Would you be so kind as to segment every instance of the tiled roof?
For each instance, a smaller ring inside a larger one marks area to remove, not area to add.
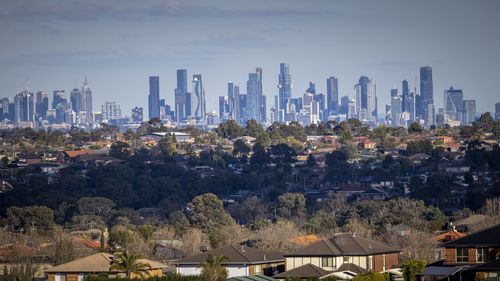
[[[226,279],[226,281],[277,281],[274,278],[263,275],[254,275],[250,276],[242,276],[234,277]]]
[[[206,261],[209,255],[220,256],[225,256],[228,260],[223,264],[255,264],[271,262],[276,261],[284,261],[284,257],[281,253],[275,252],[264,251],[246,246],[235,246],[232,245],[228,246],[222,247],[205,252],[201,253],[197,255],[186,258],[176,262],[176,264],[198,264],[202,263]]]
[[[388,253],[395,253],[399,251],[382,243],[350,234],[338,234],[332,238],[319,241],[299,250],[284,256],[347,256],[368,255]]]
[[[308,264],[289,270],[273,276],[273,278],[281,279],[296,278],[304,279],[309,278],[320,278],[328,275],[334,272],[332,271],[328,271],[324,269],[309,263]]]
[[[466,236],[444,244],[445,247],[450,247],[473,246],[500,246],[500,224],[495,226],[494,226],[481,231],[476,232]]]
[[[111,261],[115,258],[112,254],[104,253],[98,253],[93,255],[92,255],[79,259],[63,264],[45,270],[46,273],[74,272],[85,273],[89,273],[110,272]],[[153,269],[164,268],[166,265],[158,262],[146,259],[139,259],[138,262],[147,264]],[[120,272],[118,271],[111,271],[114,272]]]

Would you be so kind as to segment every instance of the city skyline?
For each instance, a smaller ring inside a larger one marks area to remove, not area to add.
[[[136,105],[147,108],[148,76],[160,76],[161,84],[160,97],[173,106],[176,83],[175,71],[180,68],[202,74],[207,102],[207,112],[216,110],[219,96],[225,94],[228,80],[238,85],[245,85],[249,69],[257,67],[264,69],[263,90],[269,104],[277,93],[276,80],[280,62],[289,63],[293,77],[293,97],[301,97],[311,81],[315,83],[317,92],[326,94],[326,77],[335,76],[339,82],[339,97],[347,95],[353,97],[353,86],[361,75],[366,75],[377,84],[379,116],[385,104],[390,104],[390,88],[404,79],[409,80],[411,89],[421,66],[428,65],[433,68],[435,108],[443,107],[441,98],[435,96],[451,86],[463,89],[464,95],[476,98],[478,112],[493,111],[495,87],[489,82],[500,75],[498,67],[499,55],[494,50],[500,46],[500,40],[493,35],[498,19],[494,16],[499,4],[494,1],[485,1],[475,5],[460,1],[434,3],[427,1],[405,5],[394,1],[382,1],[379,5],[361,0],[354,4],[318,1],[313,6],[300,2],[287,2],[286,6],[277,2],[245,3],[240,7],[230,2],[220,1],[210,4],[199,2],[154,1],[141,4],[122,0],[119,10],[113,1],[102,2],[85,1],[78,4],[36,5],[29,1],[18,2],[8,1],[3,4],[0,33],[3,38],[9,38],[1,49],[0,61],[3,65],[0,77],[2,96],[13,97],[29,79],[33,91],[63,89],[68,93],[74,88],[75,80],[87,74],[92,85],[95,108],[107,101],[117,101],[127,113]],[[232,26],[223,26],[219,17],[231,18]],[[174,37],[172,27],[181,28],[182,38]],[[357,13],[356,4],[363,4],[369,12]],[[124,24],[131,27],[129,31],[117,30]],[[425,14],[427,21],[419,22],[419,14]],[[464,20],[452,20],[455,14],[460,14]],[[248,28],[247,23],[257,19],[257,23]],[[200,36],[189,33],[196,27]],[[145,46],[141,41],[146,38],[152,40]],[[81,44],[74,44],[77,38],[84,38]],[[401,40],[415,43],[401,46]],[[356,38],[362,29],[365,38]],[[297,39],[304,35],[315,40]],[[387,16],[385,20],[371,21]],[[370,42],[368,49],[363,42]],[[462,56],[467,49],[469,56]],[[426,9],[426,5],[432,5],[432,9]]]

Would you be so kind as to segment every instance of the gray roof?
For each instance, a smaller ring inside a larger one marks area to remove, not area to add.
[[[328,271],[324,269],[309,263],[302,266],[289,270],[273,276],[273,277],[278,279],[297,278],[320,278],[328,275],[334,272],[332,271]]]
[[[355,264],[351,263],[344,263],[334,272],[339,272],[348,271],[353,272],[357,274],[363,274],[368,272],[368,270],[361,267]]]
[[[276,281],[277,279],[263,275],[254,275],[250,276],[242,276],[234,277],[226,279],[226,281]]]
[[[319,241],[292,253],[284,255],[289,257],[298,256],[360,256],[390,253],[398,253],[400,251],[390,247],[380,242],[357,236],[350,234],[337,234],[332,238]]]
[[[210,254],[216,256],[225,256],[228,260],[223,264],[257,264],[273,262],[283,262],[284,258],[283,254],[276,252],[264,251],[259,249],[253,248],[246,246],[228,246],[222,247],[205,252],[201,253],[197,255],[185,258],[174,263],[178,265],[187,264],[199,264],[205,262]]]

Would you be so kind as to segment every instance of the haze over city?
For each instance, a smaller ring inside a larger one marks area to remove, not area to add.
[[[390,103],[390,89],[395,85],[400,88],[402,79],[407,79],[412,89],[420,67],[430,65],[433,69],[435,107],[442,107],[442,92],[451,86],[462,89],[464,98],[476,99],[478,112],[493,111],[499,96],[495,81],[500,77],[500,39],[497,28],[500,24],[499,1],[259,1],[14,1],[2,1],[0,15],[0,35],[2,42],[0,49],[0,92],[2,97],[13,97],[19,90],[23,90],[29,79],[31,91],[64,89],[67,93],[76,86],[80,87],[86,74],[92,87],[94,108],[98,108],[106,101],[115,101],[120,104],[124,115],[130,115],[130,109],[137,105],[145,108],[147,114],[148,76],[160,76],[160,97],[173,104],[176,85],[176,69],[187,68],[189,78],[194,74],[202,74],[207,103],[207,111],[217,111],[217,97],[227,93],[227,82],[232,81],[241,86],[244,94],[248,74],[260,66],[263,70],[262,87],[270,108],[277,91],[279,64],[284,61],[290,65],[294,97],[302,96],[311,81],[316,83],[317,92],[326,93],[326,78],[333,75],[339,79],[339,96],[355,94],[353,88],[362,74],[372,78],[377,85],[379,115],[383,114],[383,106]]]

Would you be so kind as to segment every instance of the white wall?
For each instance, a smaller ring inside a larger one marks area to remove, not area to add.
[[[176,267],[176,272],[181,275],[185,276],[200,275],[201,273],[201,269],[200,267],[192,266],[193,265],[186,266],[180,265]],[[247,276],[249,275],[248,271],[248,266],[225,266],[228,271],[228,278],[240,276]]]

